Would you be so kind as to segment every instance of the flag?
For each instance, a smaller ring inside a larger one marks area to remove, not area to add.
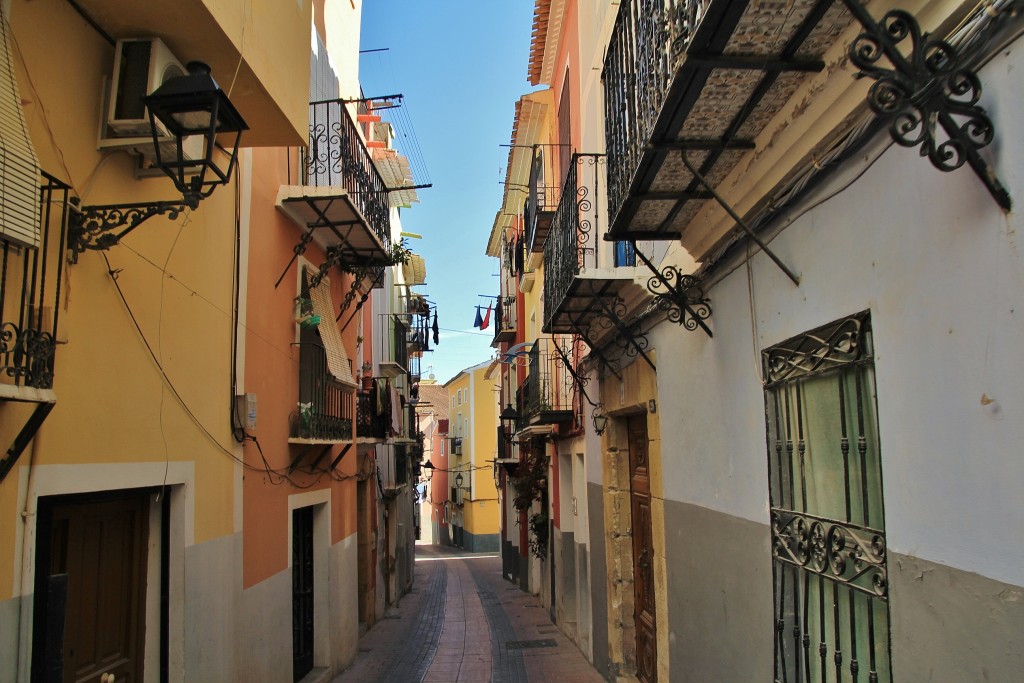
[[[480,329],[483,330],[487,329],[489,325],[491,313],[491,307],[492,306],[488,305],[484,317],[480,326]]]
[[[480,308],[480,306],[476,306],[476,315],[474,325],[475,328],[480,328],[483,323]]]
[[[437,345],[439,344],[439,327],[436,307],[435,307],[433,323],[432,327],[433,339],[434,344]]]

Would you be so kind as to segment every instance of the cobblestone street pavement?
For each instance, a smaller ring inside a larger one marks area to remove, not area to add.
[[[603,680],[569,639],[552,624],[540,600],[501,578],[501,559],[494,555],[476,555],[441,546],[418,545],[414,589],[401,599],[399,606],[393,609],[360,639],[357,660],[332,683],[457,683],[517,683],[555,681],[562,683],[598,683]]]

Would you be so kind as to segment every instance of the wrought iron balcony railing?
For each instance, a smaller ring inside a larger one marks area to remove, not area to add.
[[[463,443],[461,437],[450,437],[451,445],[451,455],[459,456],[463,455]]]
[[[606,146],[608,162],[608,207],[613,222],[626,199],[643,151],[649,142],[674,77],[695,29],[712,0],[622,0],[604,61],[604,70]]]
[[[598,202],[599,190],[599,181],[603,173],[604,156],[593,154],[578,154],[573,156],[557,210],[552,221],[551,232],[544,249],[545,278],[544,285],[545,325],[548,325],[568,291],[574,278],[583,268],[599,268],[600,250],[596,247],[601,231]]]
[[[401,318],[404,316],[384,314],[386,334],[381,337],[379,353],[381,360],[379,364],[382,372],[385,376],[394,377],[407,373],[409,368],[409,344],[407,323]]]
[[[534,146],[529,183],[529,196],[523,212],[526,228],[526,248],[531,252],[541,252],[548,235],[553,215],[559,204],[562,189],[559,185],[552,163],[553,159],[546,159],[544,146]]]
[[[574,388],[572,378],[565,369],[561,356],[555,348],[552,338],[540,338],[535,340],[529,354],[528,376],[523,385],[524,424],[552,424],[571,420],[573,416],[573,402]]]
[[[498,300],[495,309],[494,332],[494,344],[514,341],[517,329],[517,300],[515,296],[501,296]]]
[[[370,393],[357,394],[356,410],[357,420],[357,437],[377,439],[383,440],[387,437],[389,420],[389,416],[377,413],[376,398]]]
[[[376,168],[346,104],[341,99],[310,103],[310,135],[305,167],[304,183],[311,186],[344,188],[354,205],[383,244],[390,244],[389,204],[387,187]]]
[[[290,438],[297,441],[334,442],[350,441],[353,437],[354,388],[341,383],[330,372],[324,347],[318,344],[304,343],[300,353],[299,402],[298,410],[292,416]]]
[[[8,240],[0,233],[0,357],[0,384],[49,390],[53,386],[55,357],[64,259],[63,255],[67,237],[67,214],[69,186],[44,173],[40,190],[40,225],[39,244],[32,248]]]

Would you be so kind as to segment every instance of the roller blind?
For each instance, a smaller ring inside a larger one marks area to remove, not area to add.
[[[342,341],[341,334],[335,319],[334,307],[330,291],[330,282],[328,277],[324,275],[319,285],[310,288],[310,297],[313,306],[314,314],[320,317],[318,329],[326,353],[328,368],[333,376],[341,382],[351,386],[355,386],[355,380],[353,376],[347,352]],[[317,271],[307,267],[307,273],[310,278],[317,276]]]
[[[21,105],[21,99],[14,76],[10,42],[10,30],[2,3],[0,3],[0,25],[3,45],[0,51],[0,237],[33,247],[39,246],[39,164],[29,137]]]

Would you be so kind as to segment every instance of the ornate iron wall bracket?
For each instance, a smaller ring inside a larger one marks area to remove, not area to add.
[[[992,24],[985,28],[987,33],[964,51],[943,40],[922,32],[916,19],[906,11],[895,9],[887,12],[878,23],[857,0],[843,0],[845,5],[864,30],[850,45],[848,53],[852,63],[861,70],[856,76],[874,79],[868,94],[868,104],[876,114],[889,121],[889,132],[895,142],[906,147],[921,147],[920,154],[928,157],[934,166],[944,172],[956,170],[966,163],[972,168],[1000,207],[1008,213],[1012,207],[1012,199],[992,168],[979,154],[979,150],[989,145],[994,138],[994,126],[984,109],[978,105],[982,89],[980,79],[969,65],[988,41]],[[906,56],[900,51],[899,44],[910,39],[910,53]],[[884,68],[878,64],[884,56],[893,68]],[[940,126],[945,137],[941,138],[938,130]]]
[[[620,345],[625,353],[632,357],[641,356],[656,373],[657,368],[646,352],[649,345],[647,337],[637,325],[632,326],[627,324],[621,315],[625,313],[625,305],[623,301],[617,298],[610,305],[604,298],[597,300],[604,316],[615,328],[618,333],[616,338],[622,340]]]
[[[78,255],[87,250],[106,250],[119,243],[120,240],[148,219],[157,215],[165,215],[173,221],[179,214],[187,209],[195,209],[198,204],[198,198],[194,197],[178,200],[116,205],[78,206],[78,199],[71,199],[72,209],[69,220],[69,231],[68,248],[72,251],[71,258],[72,262],[77,262]]]
[[[588,346],[590,350],[590,354],[598,360],[603,368],[620,380],[622,379],[621,375],[619,371],[612,362],[593,341],[587,332],[587,326],[581,323],[577,320],[572,320],[571,322],[577,334]]]
[[[632,244],[636,255],[653,274],[647,284],[648,291],[655,295],[655,304],[659,310],[665,311],[669,320],[691,331],[695,330],[699,327],[704,330],[709,337],[713,337],[713,333],[704,321],[709,318],[712,312],[709,302],[695,277],[681,273],[676,267],[669,265],[660,271],[639,248],[634,240]]]

